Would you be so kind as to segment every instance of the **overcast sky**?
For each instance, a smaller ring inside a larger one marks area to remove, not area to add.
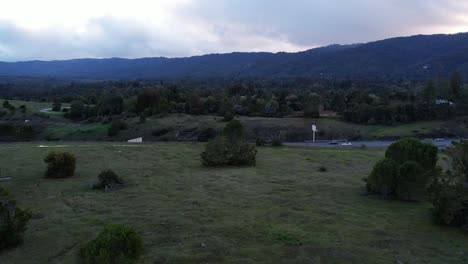
[[[236,51],[297,51],[330,44],[345,44],[365,42],[392,37],[419,34],[468,32],[468,0],[462,0],[124,0],[0,0],[0,61],[68,59],[87,57],[99,58],[114,57],[132,58],[156,56],[178,57],[211,53],[222,53]]]

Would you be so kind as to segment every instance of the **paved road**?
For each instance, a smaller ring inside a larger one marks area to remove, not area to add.
[[[316,147],[361,147],[363,144],[367,147],[387,147],[396,141],[347,141],[342,140],[338,141],[316,141],[315,143],[309,142],[287,142],[283,145],[292,146]],[[431,139],[426,139],[425,142],[431,142],[440,149],[442,149],[451,144],[452,141],[459,141],[459,139],[437,139],[439,140]],[[351,146],[343,146],[342,143],[351,143]],[[337,144],[330,144],[334,142]]]

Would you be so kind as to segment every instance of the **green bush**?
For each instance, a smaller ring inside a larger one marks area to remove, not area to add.
[[[14,247],[22,243],[24,234],[27,228],[27,224],[31,217],[31,213],[29,211],[20,209],[17,205],[15,201],[8,191],[0,187],[0,250],[7,248]]]
[[[426,179],[422,168],[417,162],[413,161],[408,161],[399,166],[399,173],[396,180],[395,185],[395,194],[399,199],[406,200],[416,200],[424,191],[424,187],[426,183]]]
[[[433,178],[428,185],[427,190],[429,200],[433,206],[432,210],[435,221],[439,224],[458,226],[468,226],[468,189],[465,185],[464,181],[461,177],[457,177],[452,175],[444,175]]]
[[[203,165],[211,167],[226,166],[232,165],[235,166],[255,166],[256,162],[256,155],[257,151],[255,145],[252,145],[244,143],[243,134],[243,128],[241,122],[234,120],[227,124],[223,131],[223,133],[207,143],[205,151],[201,153],[201,157]]]
[[[391,159],[385,158],[376,163],[370,175],[367,179],[367,189],[369,193],[373,193],[380,194],[385,196],[389,196],[394,194],[396,186],[397,179],[399,175],[398,163]]]
[[[124,264],[137,263],[138,260],[143,251],[143,245],[142,240],[136,232],[129,228],[123,225],[107,225],[95,239],[86,244],[80,249],[79,254],[84,263],[89,264],[116,264],[114,263]]]
[[[327,172],[328,169],[324,166],[323,165],[319,167],[318,170],[320,172]]]
[[[120,132],[118,131],[123,130],[127,129],[128,125],[124,122],[120,120],[116,119],[112,121],[108,129],[108,136],[115,136]]]
[[[400,140],[390,145],[385,154],[385,159],[378,162],[375,166],[371,174],[367,180],[367,188],[369,193],[373,193],[380,194],[386,197],[394,197],[403,200],[415,200],[420,197],[429,178],[433,176],[437,170],[436,164],[438,148],[431,144],[423,143],[416,139],[409,138]]]
[[[224,136],[218,136],[213,140],[207,143],[205,151],[201,153],[202,162],[204,166],[212,167],[227,166],[231,165],[236,166],[254,166],[256,163],[256,155],[257,151],[254,145],[247,144],[238,142],[232,142]]]
[[[440,224],[458,226],[463,226],[466,231],[468,231],[468,146],[468,141],[463,141],[459,143],[453,141],[453,146],[446,149],[446,153],[452,159],[452,171],[447,171],[444,176],[439,170],[437,176],[433,178],[428,185],[427,190],[429,199],[433,206],[432,211],[436,222]]]
[[[45,176],[49,178],[63,178],[70,177],[74,175],[76,161],[75,157],[72,153],[64,152],[51,152],[44,158],[44,162],[47,163],[47,168]]]
[[[398,141],[390,145],[386,151],[385,156],[387,158],[392,159],[400,165],[407,161],[414,161],[420,164],[424,172],[427,172],[435,169],[437,161],[437,155],[438,151],[437,147],[432,144],[427,143],[423,143],[417,139],[411,138],[407,138]]]
[[[97,183],[92,187],[95,189],[102,189],[109,190],[117,188],[122,186],[125,185],[125,181],[120,178],[116,173],[111,170],[105,170],[107,171],[102,171],[98,176],[98,183]]]

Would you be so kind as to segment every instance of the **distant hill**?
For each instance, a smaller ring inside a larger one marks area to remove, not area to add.
[[[421,35],[388,39],[364,44],[348,45],[334,45],[318,48],[296,53],[244,53],[238,52],[226,54],[214,54],[182,58],[152,58],[130,59],[115,58],[105,59],[80,59],[53,61],[0,62],[0,76],[18,76],[87,79],[148,79],[193,77],[194,78],[272,78],[281,77],[315,77],[349,79],[369,79],[373,78],[392,79],[421,79],[431,77],[446,76],[457,69],[464,78],[468,78],[468,32],[450,35]]]

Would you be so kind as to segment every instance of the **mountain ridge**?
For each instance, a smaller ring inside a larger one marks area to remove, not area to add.
[[[454,71],[459,71],[464,78],[468,77],[468,33],[459,33],[455,34],[418,35],[406,37],[398,37],[370,42],[344,45],[336,44],[320,47],[298,52],[246,52],[216,53],[186,57],[171,58],[163,57],[149,57],[132,59],[128,58],[85,58],[47,61],[41,60],[10,62],[0,62],[0,76],[50,77],[57,78],[98,79],[152,79],[175,78],[267,78],[290,77],[312,77],[350,79],[368,79],[372,78],[389,79],[422,79],[447,75]]]

